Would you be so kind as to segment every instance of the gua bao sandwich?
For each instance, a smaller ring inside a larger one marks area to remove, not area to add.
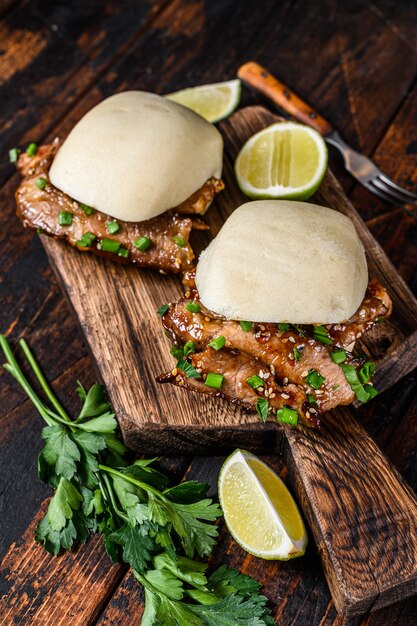
[[[103,101],[87,113],[72,130],[61,146],[58,142],[38,148],[33,144],[18,158],[18,168],[24,179],[16,193],[17,212],[24,225],[62,239],[81,250],[110,257],[114,261],[129,262],[170,272],[181,272],[191,267],[194,256],[189,240],[191,229],[207,229],[204,222],[194,216],[204,213],[216,195],[224,186],[221,180],[223,143],[220,133],[200,116],[176,103],[151,93],[132,91],[114,95]]]
[[[173,342],[172,354],[178,359],[177,367],[157,379],[161,383],[171,383],[185,389],[215,396],[240,405],[247,410],[257,411],[261,420],[274,415],[279,421],[296,424],[300,418],[308,426],[319,426],[321,413],[340,405],[350,404],[357,398],[364,403],[377,394],[371,380],[375,364],[351,353],[355,341],[378,321],[391,313],[391,301],[385,289],[374,278],[369,282],[364,250],[352,223],[345,215],[324,207],[299,202],[268,200],[247,203],[235,210],[215,238],[201,255],[195,271],[185,274],[185,293],[181,300],[161,308],[163,326]]]

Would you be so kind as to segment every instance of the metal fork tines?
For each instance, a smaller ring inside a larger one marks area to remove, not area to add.
[[[335,130],[331,134],[326,137],[326,141],[335,146],[341,153],[343,157],[346,169],[362,184],[370,191],[385,201],[398,205],[415,205],[417,202],[417,194],[407,190],[399,186],[379,170],[371,160],[351,148]],[[412,213],[413,217],[417,214]]]

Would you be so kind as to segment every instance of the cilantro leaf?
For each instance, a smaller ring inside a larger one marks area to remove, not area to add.
[[[125,523],[121,528],[106,536],[106,543],[111,542],[122,546],[123,550],[122,556],[124,562],[130,564],[132,568],[139,572],[145,570],[151,558],[151,553],[154,547],[154,543],[149,534],[150,529],[148,524],[132,527]]]
[[[106,398],[105,389],[103,385],[95,384],[91,387],[87,393],[80,383],[78,383],[77,391],[80,398],[83,402],[83,406],[79,415],[76,421],[78,422],[82,421],[86,418],[99,416],[108,411],[111,407]]]
[[[72,439],[68,429],[64,426],[58,424],[43,428],[42,433],[42,437],[46,443],[39,456],[38,461],[38,472],[40,479],[54,486],[58,483],[58,478],[62,476],[69,480],[75,475],[77,468],[77,463],[80,459],[80,453],[78,448]]]

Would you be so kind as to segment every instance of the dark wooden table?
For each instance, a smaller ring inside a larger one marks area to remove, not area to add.
[[[164,93],[188,86],[232,78],[241,62],[257,59],[319,109],[352,144],[374,158],[385,172],[401,183],[417,189],[417,7],[415,1],[382,0],[373,4],[357,0],[276,1],[194,0],[50,1],[0,0],[0,260],[0,329],[13,342],[22,335],[28,340],[57,392],[70,410],[77,404],[73,391],[77,378],[89,385],[98,378],[82,337],[60,291],[37,236],[23,230],[14,214],[13,192],[19,181],[7,159],[8,148],[63,136],[80,116],[105,96],[124,89],[142,89]],[[34,519],[50,490],[37,479],[36,458],[41,446],[41,420],[11,378],[0,371],[0,556],[4,556],[0,595],[6,594],[9,610],[0,615],[1,624],[116,624],[140,623],[143,595],[125,568],[111,565],[98,539],[56,560],[33,544]],[[304,558],[286,563],[270,563],[249,557],[232,541],[223,525],[213,562],[227,562],[264,582],[277,624],[320,625],[338,624],[409,625],[417,622],[417,603],[414,598],[376,613],[347,621],[335,612],[312,541]],[[359,418],[413,488],[417,487],[417,371],[359,411]],[[398,208],[384,204],[353,182],[343,171],[335,153],[331,153],[331,165],[356,207],[411,287],[417,292],[417,221]],[[168,458],[163,462],[177,480],[185,474],[215,483],[221,458]],[[279,459],[267,458],[285,477],[285,469]],[[256,102],[255,98],[244,92],[243,104]]]

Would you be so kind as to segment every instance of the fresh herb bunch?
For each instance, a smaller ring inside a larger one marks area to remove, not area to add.
[[[106,550],[113,562],[124,562],[130,565],[137,580],[145,589],[145,608],[141,626],[273,626],[274,622],[266,605],[267,599],[259,593],[261,585],[250,577],[222,565],[210,577],[206,576],[207,564],[197,561],[193,557],[207,557],[213,550],[218,532],[215,521],[222,514],[219,506],[206,496],[208,485],[190,480],[169,488],[167,477],[155,468],[156,459],[129,461],[128,451],[120,439],[116,420],[102,385],[95,384],[87,391],[79,384],[77,392],[83,404],[77,419],[72,420],[57,399],[24,340],[20,340],[20,346],[50,405],[39,397],[18,364],[5,337],[0,335],[0,345],[7,359],[4,367],[21,385],[47,424],[42,433],[45,444],[38,461],[38,476],[55,490],[46,514],[37,526],[35,538],[44,545],[47,551],[56,556],[64,549],[70,549],[76,541],[86,542],[91,533],[101,532]]]

